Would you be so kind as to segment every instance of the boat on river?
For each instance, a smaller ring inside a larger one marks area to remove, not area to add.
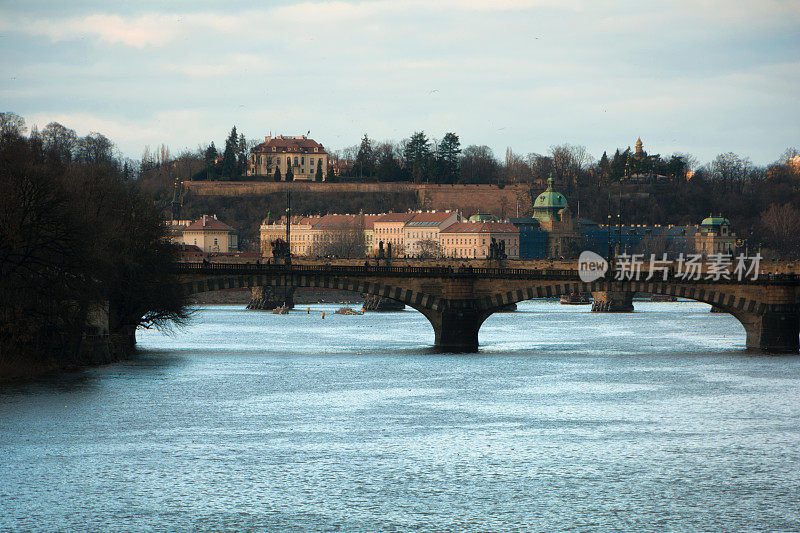
[[[560,296],[560,303],[567,305],[585,305],[592,303],[591,293],[575,292],[574,292]]]

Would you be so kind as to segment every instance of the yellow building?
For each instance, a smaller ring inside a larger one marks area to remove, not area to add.
[[[380,215],[349,215],[329,214],[324,216],[304,217],[293,217],[290,229],[290,252],[297,256],[314,256],[323,248],[325,243],[342,237],[342,233],[357,231],[362,231],[365,245],[364,255],[368,255],[372,248],[373,230],[373,223]],[[285,218],[275,222],[265,220],[260,227],[260,237],[262,257],[272,257],[272,242],[278,239],[286,240],[286,231]]]
[[[247,164],[246,175],[255,176],[273,177],[277,168],[280,172],[281,180],[285,181],[288,170],[291,168],[294,180],[314,181],[319,173],[322,182],[326,180],[328,171],[328,155],[323,146],[315,141],[304,136],[279,136],[275,137],[267,136],[264,142],[254,147],[251,151]]]
[[[215,215],[205,215],[184,228],[182,232],[183,240],[183,244],[196,246],[206,253],[225,253],[237,251],[238,246],[238,238],[234,229],[230,226],[218,220]]]
[[[439,232],[439,241],[444,256],[454,258],[476,258],[485,259],[489,257],[489,251],[493,238],[497,244],[504,243],[506,256],[511,259],[519,259],[519,230],[514,224],[501,222],[463,222],[453,224]]]
[[[387,213],[377,218],[374,223],[373,255],[378,255],[378,251],[382,243],[384,250],[386,254],[390,243],[393,257],[404,257],[405,231],[405,226],[416,214],[412,213]]]
[[[455,223],[460,221],[460,215],[456,212],[418,212],[405,225],[403,229],[403,250],[406,257],[436,256],[440,255],[439,242],[439,235],[441,230],[450,226]]]

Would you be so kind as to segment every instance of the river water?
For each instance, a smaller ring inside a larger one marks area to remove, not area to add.
[[[134,360],[0,390],[0,530],[356,530],[501,531],[538,530],[800,530],[800,357],[747,354],[742,327],[729,315],[711,314],[704,304],[635,302],[637,312],[625,315],[591,314],[586,306],[564,306],[550,300],[521,303],[519,312],[491,316],[481,329],[479,355],[437,354],[430,349],[434,333],[424,317],[415,311],[357,316],[333,315],[336,305],[317,305],[283,316],[228,306],[202,306],[190,327],[170,335],[146,330],[138,334],[141,352]]]

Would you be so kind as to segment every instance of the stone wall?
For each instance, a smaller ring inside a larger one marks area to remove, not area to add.
[[[470,185],[452,185],[393,183],[362,183],[292,182],[292,194],[300,195],[321,194],[378,194],[414,192],[420,209],[443,211],[448,210],[457,210],[468,216],[477,212],[491,212],[499,216],[511,217],[517,215],[517,204],[522,215],[531,207],[530,188],[522,185],[510,185],[503,187],[482,184]],[[186,190],[198,196],[220,196],[224,197],[255,196],[274,194],[284,194],[286,190],[286,182],[247,182],[187,181],[182,183]]]

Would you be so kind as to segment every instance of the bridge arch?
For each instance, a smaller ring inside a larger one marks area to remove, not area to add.
[[[679,297],[712,305],[736,318],[745,330],[747,347],[769,351],[794,352],[798,351],[798,332],[800,328],[798,321],[799,306],[773,305],[752,298],[739,286],[722,283],[637,281],[609,281],[600,280],[590,283],[545,281],[532,283],[528,282],[519,288],[482,297],[479,306],[485,315],[483,320],[504,306],[535,298],[551,298],[575,292],[642,292]]]
[[[239,275],[205,276],[200,278],[183,281],[180,286],[185,294],[193,294],[221,290],[241,288],[249,288],[261,286],[285,286],[335,289],[375,295],[398,301],[421,312],[425,310],[437,311],[443,308],[443,300],[438,297],[419,291],[381,282],[336,276],[319,276],[296,274],[262,275]]]
[[[519,288],[483,297],[480,301],[481,309],[494,312],[502,307],[530,299],[553,298],[576,292],[601,292],[605,291],[638,292],[673,296],[697,301],[715,306],[731,314],[763,311],[764,304],[756,300],[735,294],[735,288],[726,290],[726,285],[632,281],[617,282],[599,281],[589,283],[577,282],[544,282],[527,283]]]

